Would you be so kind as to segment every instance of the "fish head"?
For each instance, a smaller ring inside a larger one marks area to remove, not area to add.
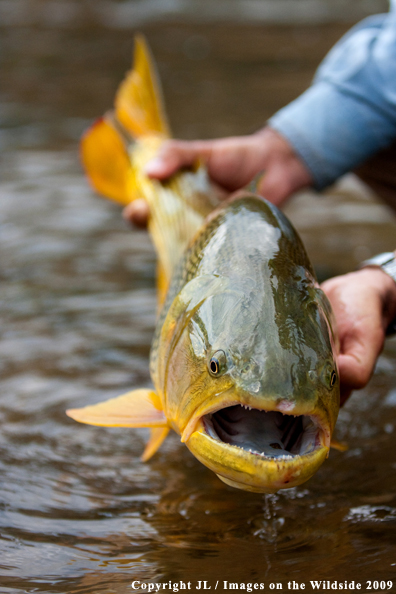
[[[310,273],[302,267],[295,268],[291,286],[268,266],[268,286],[260,291],[252,279],[233,284],[232,278],[197,278],[187,284],[170,309],[163,330],[163,341],[168,347],[164,359],[163,382],[165,398],[165,414],[192,453],[226,483],[235,487],[256,492],[273,492],[298,485],[310,478],[328,456],[331,438],[339,408],[339,384],[335,353],[337,349],[330,306],[325,296]]]

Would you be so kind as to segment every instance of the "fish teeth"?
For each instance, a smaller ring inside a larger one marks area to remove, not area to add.
[[[298,455],[293,455],[285,454],[277,456],[272,456],[263,452],[259,452],[250,448],[248,450],[242,447],[233,444],[233,448],[234,447],[243,451],[263,458],[267,460],[273,460],[278,461],[285,460],[289,460],[301,457]]]

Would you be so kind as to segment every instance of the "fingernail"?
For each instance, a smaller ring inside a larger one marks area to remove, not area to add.
[[[144,168],[144,172],[148,175],[154,175],[161,172],[163,168],[163,163],[161,159],[158,158],[154,158],[148,162],[145,166]]]

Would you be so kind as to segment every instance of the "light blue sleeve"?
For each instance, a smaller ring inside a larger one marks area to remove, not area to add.
[[[351,170],[369,157],[396,140],[396,0],[392,0],[389,14],[369,17],[350,30],[332,49],[319,67],[312,86],[297,99],[274,115],[267,124],[286,137],[312,173],[317,188],[321,189],[329,185],[344,173]]]

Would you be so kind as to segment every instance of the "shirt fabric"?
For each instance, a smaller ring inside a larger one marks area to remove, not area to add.
[[[321,189],[329,185],[346,172],[351,170],[363,162],[369,157],[396,140],[396,0],[391,0],[389,13],[369,17],[352,28],[332,49],[319,67],[311,87],[298,98],[273,116],[267,123],[287,139],[311,172],[317,189]]]

